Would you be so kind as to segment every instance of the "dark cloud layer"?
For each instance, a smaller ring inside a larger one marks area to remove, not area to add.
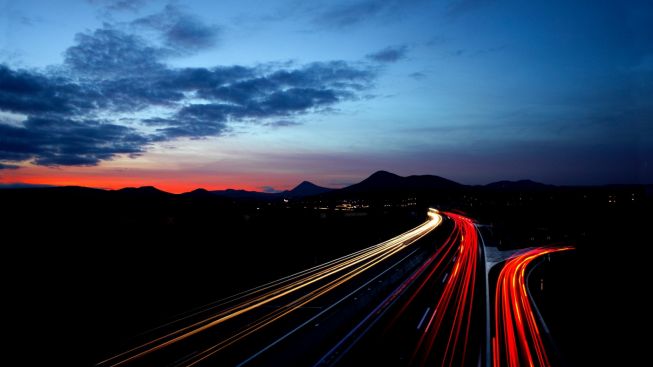
[[[9,164],[0,163],[0,170],[14,169],[18,169],[19,167],[20,166]]]
[[[74,114],[94,107],[92,98],[95,92],[89,89],[83,89],[78,85],[66,79],[55,77],[51,77],[27,71],[17,70],[12,70],[6,66],[0,64],[0,110],[26,114],[53,113],[65,113]]]
[[[12,161],[18,161],[33,159],[36,164],[49,166],[56,165],[96,165],[102,160],[109,159],[117,154],[124,154],[137,155],[143,152],[144,146],[148,143],[148,139],[129,127],[89,120],[76,121],[62,118],[29,117],[22,127],[0,124],[0,159]]]
[[[161,33],[164,43],[170,48],[186,51],[195,51],[213,46],[217,41],[219,30],[219,26],[206,24],[195,16],[182,11],[179,7],[172,5],[167,5],[162,12],[138,19],[132,22],[133,25],[157,30]]]
[[[109,77],[123,75],[141,75],[145,73],[150,74],[164,67],[158,60],[163,56],[164,50],[147,44],[145,40],[137,36],[120,31],[106,26],[91,33],[80,33],[75,36],[76,44],[65,51],[65,62],[74,72],[92,77]]]
[[[365,57],[374,61],[384,63],[393,63],[405,58],[407,51],[407,46],[403,45],[399,46],[391,46],[381,50],[374,53],[369,54]]]
[[[0,121],[0,162],[2,169],[13,168],[15,162],[28,161],[40,165],[94,165],[120,154],[135,156],[144,152],[150,143],[183,137],[196,138],[222,135],[230,130],[230,124],[237,122],[257,123],[268,126],[290,126],[280,122],[301,114],[325,111],[339,102],[358,98],[360,92],[370,87],[376,75],[371,68],[340,61],[318,62],[300,66],[279,66],[274,64],[258,66],[218,66],[210,68],[171,68],[164,63],[171,46],[187,48],[208,47],[208,40],[174,28],[181,23],[168,23],[164,20],[151,18],[149,22],[160,28],[168,36],[165,47],[154,46],[140,37],[109,26],[76,36],[76,44],[65,51],[65,63],[55,74],[13,69],[0,64],[0,110],[24,115],[24,122]],[[134,116],[127,125],[103,117],[115,113],[128,113]],[[186,28],[196,35],[201,35],[202,24],[188,18],[195,26]]]

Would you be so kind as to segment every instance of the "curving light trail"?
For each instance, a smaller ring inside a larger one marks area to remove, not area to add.
[[[422,282],[404,307],[408,307],[413,298],[438,274],[444,273],[442,280],[445,288],[437,296],[431,312],[425,314],[425,326],[414,350],[410,365],[424,365],[431,364],[443,366],[466,365],[467,350],[471,324],[476,282],[479,264],[479,244],[476,229],[471,219],[454,213],[445,214],[454,221],[453,241],[451,237],[445,244],[443,258],[451,258],[450,262],[440,262],[433,266],[429,274]]]
[[[289,299],[284,306],[265,313],[246,326],[194,355],[185,365],[190,366],[196,364],[232,344],[289,314],[301,307],[347,282],[403,250],[427,234],[442,223],[442,217],[436,209],[428,209],[428,220],[419,226],[389,240],[320,265],[236,295],[210,305],[203,309],[167,324],[166,327],[189,321],[188,325],[179,326],[173,331],[101,362],[97,366],[119,366],[132,362],[227,322],[241,315],[257,310],[274,301],[283,301],[289,296],[301,290],[307,293],[301,293],[295,298]]]
[[[495,313],[494,318],[495,336],[492,341],[493,366],[550,366],[550,362],[546,352],[545,347],[537,322],[527,289],[526,270],[533,261],[544,255],[556,252],[569,250],[573,247],[549,248],[541,247],[528,250],[507,260],[498,277],[495,298]]]
[[[470,336],[470,328],[473,322],[472,307],[474,303],[475,288],[479,265],[479,244],[475,226],[469,218],[453,213],[442,213],[452,220],[453,226],[448,236],[426,260],[411,274],[343,337],[325,354],[318,360],[315,366],[325,366],[336,365],[379,322],[385,319],[386,314],[391,317],[381,332],[381,343],[385,342],[385,335],[392,335],[396,337],[412,339],[412,333],[417,332],[415,343],[409,353],[410,360],[398,361],[394,363],[423,366],[428,365],[455,366],[470,365],[476,362],[470,358],[466,359],[467,347],[477,346]],[[408,316],[414,313],[408,310],[425,306],[426,310],[417,321]],[[405,329],[405,324],[415,321],[417,328]],[[389,340],[389,344],[382,347],[394,348],[393,342]]]

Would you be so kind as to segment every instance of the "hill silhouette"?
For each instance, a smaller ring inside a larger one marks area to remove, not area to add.
[[[426,175],[404,177],[380,170],[358,183],[342,189],[329,190],[306,181],[283,193],[266,193],[242,190],[210,191],[199,189],[180,195],[168,193],[151,186],[110,190],[71,186],[44,188],[9,188],[0,190],[0,221],[7,232],[19,238],[4,245],[5,256],[17,265],[26,276],[16,283],[8,299],[23,299],[25,305],[34,305],[34,312],[25,312],[21,303],[17,315],[23,329],[25,320],[35,320],[34,331],[46,325],[49,330],[70,330],[71,338],[64,338],[66,345],[82,346],[81,365],[89,365],[100,360],[119,338],[127,338],[154,327],[186,310],[327,261],[388,239],[421,223],[428,206],[435,206],[443,210],[459,210],[479,222],[486,245],[503,249],[513,249],[555,243],[576,244],[583,263],[574,269],[588,269],[586,274],[595,274],[597,264],[610,264],[614,250],[628,249],[625,244],[640,244],[643,237],[635,229],[646,228],[653,192],[648,185],[552,186],[527,180],[495,182],[484,186],[463,185],[438,176]],[[32,317],[44,307],[59,317],[44,320]],[[603,281],[596,281],[600,288],[587,293],[604,294]],[[590,296],[586,310],[596,304]],[[282,198],[293,197],[286,203]],[[571,290],[583,289],[572,285]]]
[[[359,183],[338,190],[339,193],[353,194],[354,193],[377,193],[388,192],[411,191],[419,191],[445,189],[457,189],[465,187],[458,183],[439,176],[431,175],[416,175],[404,177],[385,171],[377,171]]]
[[[292,189],[275,193],[271,193],[255,191],[251,191],[238,189],[214,190],[209,192],[216,195],[226,197],[233,199],[268,200],[276,200],[284,198],[300,198],[317,195],[332,191],[332,189],[327,188],[316,185],[308,181],[304,181]]]
[[[295,197],[304,197],[317,195],[332,191],[333,189],[322,187],[314,184],[314,183],[308,181],[304,181],[291,190],[282,193],[281,192],[282,196]]]
[[[115,191],[128,195],[140,196],[147,197],[172,195],[169,193],[161,190],[153,186],[144,186],[136,188],[132,187],[123,188]]]

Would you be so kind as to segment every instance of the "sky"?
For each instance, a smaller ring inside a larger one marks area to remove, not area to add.
[[[403,175],[434,174],[466,184],[485,184],[500,180],[530,179],[552,184],[569,185],[653,182],[653,1],[392,0],[238,1],[70,0],[0,0],[0,184],[14,183],[87,186],[105,188],[152,185],[170,192],[233,188],[269,191],[289,189],[305,179],[326,187],[342,187],[359,181],[380,169]]]

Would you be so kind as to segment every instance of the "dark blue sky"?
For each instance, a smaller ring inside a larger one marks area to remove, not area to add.
[[[306,178],[326,186],[339,186],[358,181],[379,168],[406,174],[436,174],[469,184],[482,184],[497,180],[528,178],[555,184],[653,183],[653,1],[593,1],[423,0],[295,1],[130,1],[122,0],[56,1],[0,1],[0,181],[116,187],[151,183],[176,192],[196,187],[287,188]]]

